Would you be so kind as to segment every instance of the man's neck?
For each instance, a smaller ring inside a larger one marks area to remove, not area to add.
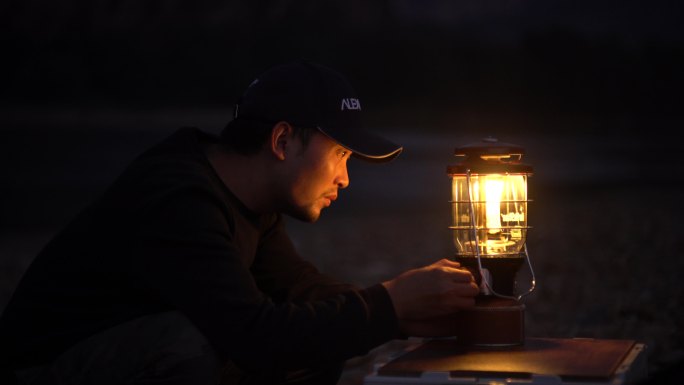
[[[273,212],[275,207],[272,195],[273,192],[264,161],[259,155],[247,156],[225,150],[218,143],[212,143],[204,150],[210,163],[222,181],[233,194],[249,209],[257,213]]]

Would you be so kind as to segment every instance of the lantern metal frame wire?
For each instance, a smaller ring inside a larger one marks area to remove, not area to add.
[[[468,197],[470,208],[471,233],[474,239],[479,273],[480,273],[481,281],[485,288],[485,291],[489,292],[500,298],[509,299],[519,301],[524,297],[528,295],[534,291],[536,287],[536,280],[530,259],[527,247],[527,242],[523,243],[523,247],[525,258],[531,274],[531,286],[526,292],[515,296],[510,296],[497,293],[494,289],[488,274],[484,274],[484,268],[482,267],[481,256],[477,231],[474,206],[471,189],[471,169],[466,169],[466,178]]]

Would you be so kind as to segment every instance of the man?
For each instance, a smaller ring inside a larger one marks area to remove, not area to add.
[[[350,85],[338,72],[315,63],[300,61],[271,68],[250,85],[235,108],[235,117],[217,138],[192,128],[183,128],[137,158],[102,196],[61,231],[35,259],[18,286],[0,321],[0,332],[9,368],[24,382],[32,384],[98,384],[337,383],[344,361],[397,337],[449,335],[454,332],[440,320],[470,306],[478,290],[472,276],[453,262],[442,260],[364,289],[344,284],[322,274],[297,254],[285,231],[282,214],[313,223],[337,199],[339,191],[348,186],[347,161],[352,156],[375,163],[396,158],[402,148],[360,127],[361,104]]]

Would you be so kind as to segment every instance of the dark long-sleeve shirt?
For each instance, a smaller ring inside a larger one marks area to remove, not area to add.
[[[286,233],[280,214],[256,214],[245,207],[224,185],[204,155],[203,146],[214,138],[196,129],[186,128],[180,130],[136,159],[100,198],[80,214],[41,251],[24,275],[0,320],[0,341],[14,367],[27,367],[50,362],[60,353],[84,338],[122,322],[147,314],[170,310],[180,310],[196,325],[219,353],[249,371],[303,367],[330,360],[342,360],[362,354],[397,335],[397,322],[390,298],[381,284],[362,289],[343,284],[322,274],[298,255]]]

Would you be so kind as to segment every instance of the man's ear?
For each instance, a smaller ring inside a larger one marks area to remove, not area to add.
[[[274,125],[271,131],[270,139],[269,143],[271,152],[280,160],[284,160],[286,157],[287,150],[291,143],[293,136],[293,129],[291,125],[284,121],[280,121]]]

